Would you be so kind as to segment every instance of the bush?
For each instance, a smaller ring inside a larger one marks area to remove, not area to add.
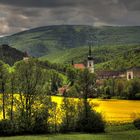
[[[136,118],[138,119],[135,119],[133,123],[136,128],[139,129],[140,129],[140,118]]]
[[[17,132],[16,124],[12,121],[8,120],[1,120],[0,123],[0,135],[7,136],[11,135],[15,135]]]
[[[87,114],[88,115],[84,115],[87,113],[85,113],[85,109],[81,110],[83,111],[79,113],[79,115],[76,127],[76,131],[79,132],[94,133],[104,132],[105,128],[105,122],[104,122],[102,117],[101,114],[98,113],[91,109],[91,107],[88,103]]]
[[[100,98],[105,99],[111,99],[111,96],[109,95],[102,95],[102,97]]]
[[[43,115],[38,115],[35,117],[35,121],[32,127],[34,127],[32,129],[34,130],[32,130],[34,134],[41,134],[48,133],[48,130],[47,123],[45,123],[46,120]]]
[[[135,96],[136,101],[137,100],[140,100],[140,93],[137,93]]]
[[[82,115],[77,124],[77,129],[75,129],[79,132],[94,133],[104,132],[105,126],[105,124],[103,120],[102,119],[101,115],[98,113],[93,112],[89,114],[91,115],[86,118],[83,116]]]

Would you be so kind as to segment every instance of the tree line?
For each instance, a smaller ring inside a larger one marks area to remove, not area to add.
[[[58,107],[57,103],[53,102],[50,95],[52,95],[57,92],[58,88],[63,85],[63,77],[57,71],[53,69],[49,69],[44,65],[41,64],[38,60],[34,59],[28,59],[30,60],[17,62],[12,68],[0,61],[0,97],[1,105],[0,109],[2,114],[0,124],[0,134],[3,135],[29,134],[48,133],[57,133],[61,132],[65,133],[70,132],[91,132],[89,133],[98,132],[104,132],[105,126],[104,120],[100,114],[94,111],[94,107],[88,101],[88,93],[91,93],[95,91],[96,78],[94,74],[92,74],[86,69],[83,71],[74,71],[70,67],[61,72],[66,71],[71,86],[76,85],[76,90],[78,91],[80,99],[76,101],[72,98],[67,98],[68,94],[64,94],[63,100],[60,106]],[[74,77],[76,72],[76,78]]]

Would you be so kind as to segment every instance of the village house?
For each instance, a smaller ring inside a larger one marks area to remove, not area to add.
[[[128,69],[126,73],[127,79],[128,80],[130,80],[136,78],[140,78],[140,67],[134,67],[129,69]]]

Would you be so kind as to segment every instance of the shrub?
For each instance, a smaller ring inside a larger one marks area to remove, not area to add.
[[[135,96],[136,101],[137,100],[140,100],[140,93],[137,93]]]
[[[140,118],[136,118],[138,119],[135,119],[133,123],[136,128],[139,129],[140,129]]]
[[[35,119],[33,126],[32,124],[33,129],[32,127],[33,130],[32,130],[34,134],[39,134],[48,133],[48,130],[47,123],[45,123],[46,120],[42,114],[38,115],[35,117]]]
[[[17,133],[17,130],[16,125],[13,121],[7,120],[1,120],[0,123],[0,135],[6,136],[11,135],[13,135]]]
[[[100,113],[98,113],[91,109],[91,107],[88,103],[87,114],[85,113],[85,109],[82,110],[79,114],[78,121],[77,119],[76,131],[79,132],[94,133],[104,132],[105,128],[105,123]]]

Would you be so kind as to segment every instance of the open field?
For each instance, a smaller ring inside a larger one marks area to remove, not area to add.
[[[37,135],[28,135],[18,136],[4,137],[0,137],[0,140],[140,140],[140,130],[137,130],[134,126],[134,125],[130,123],[131,124],[111,125],[107,125],[106,128],[105,133],[93,134],[74,133],[66,134],[59,134]]]
[[[132,131],[115,132],[103,134],[65,134],[51,135],[47,135],[31,136],[23,136],[7,137],[1,137],[0,140],[140,140],[140,131],[138,130],[132,130],[134,131],[130,130]]]
[[[117,100],[113,99],[109,100],[93,99],[90,99],[90,102],[94,104],[96,104],[95,110],[102,113],[104,117],[107,122],[112,122],[119,123],[117,122],[123,123],[128,122],[132,122],[135,117],[140,117],[140,101],[126,100]],[[62,97],[52,97],[52,99],[53,101],[58,103],[59,105],[62,101]]]

